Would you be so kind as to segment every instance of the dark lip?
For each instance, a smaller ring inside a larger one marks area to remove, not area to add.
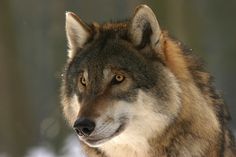
[[[105,142],[115,137],[116,136],[118,136],[125,128],[125,124],[121,124],[118,128],[111,136],[104,138],[97,139],[95,138],[87,137],[83,139],[84,141],[85,142],[91,145],[97,145]]]

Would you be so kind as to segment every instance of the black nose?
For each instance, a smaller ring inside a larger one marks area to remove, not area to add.
[[[74,127],[74,128],[76,132],[79,136],[89,136],[94,130],[95,126],[95,122],[93,122],[93,121],[86,118],[80,118],[76,120],[73,127]]]

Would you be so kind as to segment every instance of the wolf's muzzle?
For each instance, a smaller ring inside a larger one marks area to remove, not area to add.
[[[88,136],[94,131],[95,127],[95,122],[92,121],[92,120],[85,118],[80,118],[76,120],[73,127],[74,127],[74,129],[79,136]]]

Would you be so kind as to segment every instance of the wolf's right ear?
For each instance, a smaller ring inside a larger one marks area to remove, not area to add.
[[[91,30],[88,25],[87,25],[83,22],[82,21],[77,15],[71,12],[66,12],[66,22],[65,26],[68,43],[69,50],[68,53],[68,57],[70,58],[74,57],[75,54],[78,48],[83,48],[84,44],[88,41],[91,35]]]
[[[158,22],[155,15],[151,9],[146,5],[139,5],[135,10],[133,17],[131,20],[130,29],[129,31],[131,39],[134,45],[138,47],[143,47],[147,45],[145,44],[149,44],[154,48],[159,45],[158,44],[160,39],[161,34],[161,30]]]

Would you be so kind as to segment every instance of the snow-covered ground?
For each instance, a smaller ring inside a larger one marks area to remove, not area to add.
[[[83,153],[81,149],[80,145],[77,138],[75,138],[75,135],[71,135],[65,140],[65,144],[61,151],[59,155],[52,151],[53,150],[44,146],[38,146],[29,150],[26,154],[25,157],[86,157]],[[0,157],[8,157],[10,156],[5,153],[0,152]]]
[[[34,148],[29,151],[28,152],[26,156],[27,157],[76,157],[86,157],[83,153],[81,149],[80,145],[77,139],[72,135],[66,139],[66,141],[64,147],[63,147],[61,152],[60,155],[56,154],[51,150],[42,146]]]
[[[77,138],[76,139],[74,135],[69,135],[65,142],[64,148],[63,146],[61,153],[59,154],[61,155],[56,154],[51,150],[42,146],[37,147],[32,149],[27,153],[26,157],[76,157],[86,157],[83,153],[81,149],[80,145]]]

